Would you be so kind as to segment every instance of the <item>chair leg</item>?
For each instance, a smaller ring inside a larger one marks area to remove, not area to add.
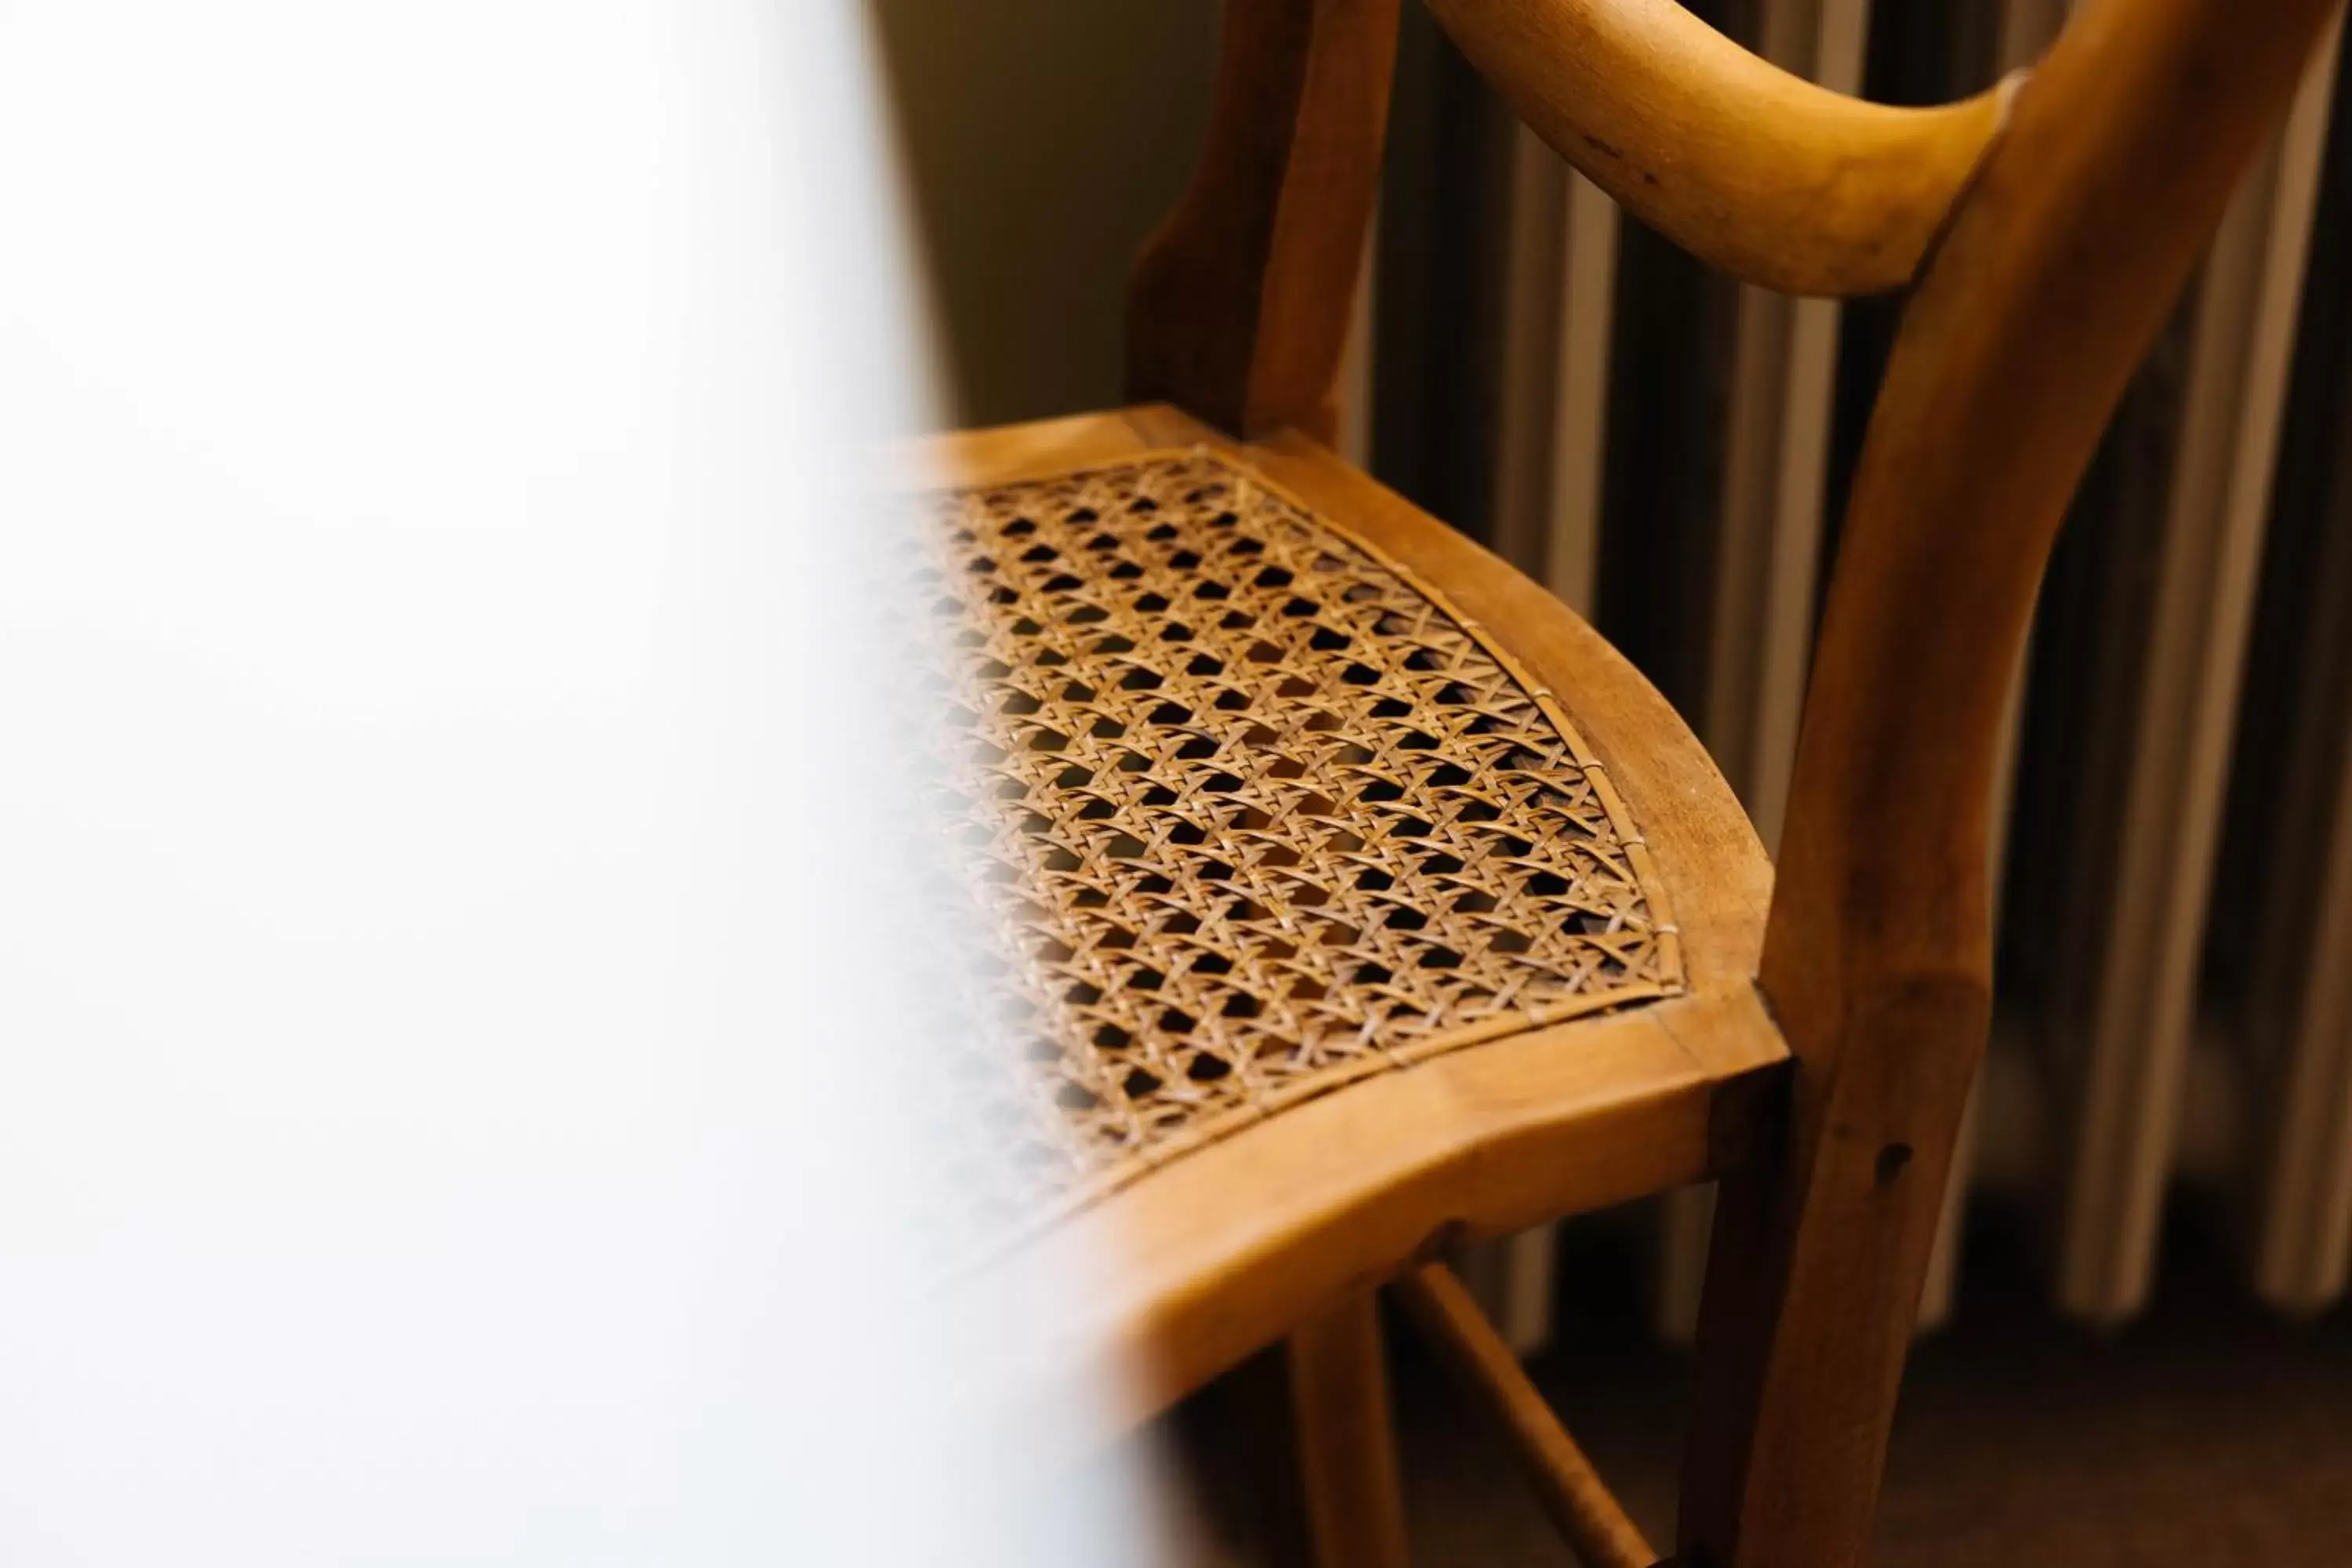
[[[1374,1293],[1366,1290],[1293,1331],[1287,1345],[1294,1414],[1314,1553],[1318,1568],[1408,1568],[1409,1559],[1384,1355]]]

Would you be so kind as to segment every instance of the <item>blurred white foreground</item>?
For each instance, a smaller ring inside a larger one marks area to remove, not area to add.
[[[852,5],[827,0],[683,4],[22,1],[0,9],[0,1563],[125,1564],[1119,1563],[1142,1545],[1116,1490],[1064,1517],[1060,1541],[1007,1545],[998,1505],[1027,1433],[970,1431],[938,1409],[917,1250],[884,1217],[919,1154],[865,1066],[908,1053],[874,863],[899,834],[868,785],[888,768],[856,679],[863,613],[840,559],[865,522],[845,460],[872,432],[925,424],[922,370],[874,77]]]

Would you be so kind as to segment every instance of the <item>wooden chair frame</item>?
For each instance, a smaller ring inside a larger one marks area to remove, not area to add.
[[[1475,1214],[1444,1224],[1441,1163],[1481,1154],[1515,1172],[1579,1156],[1568,1125],[1617,1163],[1575,1188],[1590,1200],[1721,1174],[1674,1558],[1685,1568],[1818,1568],[1864,1561],[1893,1410],[1958,1125],[1990,1016],[1989,806],[2003,701],[2057,525],[2105,422],[2328,19],[2329,0],[2089,0],[2039,69],[1964,103],[1916,111],[1856,102],[1772,68],[1665,0],[1429,0],[1437,19],[1541,137],[1649,225],[1747,282],[1804,294],[1908,293],[1852,494],[1813,668],[1780,858],[1750,972],[1699,974],[1666,1031],[1639,1011],[1588,1026],[1640,1089],[1578,1086],[1534,1044],[1509,1040],[1294,1111],[1302,1132],[1235,1158],[1283,1198],[1258,1238],[1198,1246],[1139,1284],[1160,1344],[1189,1344],[1138,1408],[1150,1408],[1226,1363],[1294,1298],[1355,1278],[1353,1291],[1291,1339],[1315,1538],[1327,1564],[1404,1562],[1370,1287],[1433,1239],[1544,1217],[1541,1180],[1489,1180]],[[1589,679],[1654,760],[1722,791],[1696,745],[1587,629],[1437,529],[1380,518],[1402,506],[1328,459],[1348,311],[1378,177],[1400,0],[1226,0],[1221,76],[1196,181],[1139,263],[1129,305],[1129,391],[1127,421],[982,437],[992,473],[1224,436],[1302,496],[1348,505],[1401,561],[1423,560],[1540,629],[1535,658]],[[1505,1419],[1552,1515],[1588,1562],[1649,1564],[1651,1552],[1451,1275],[1430,1264],[1394,1279],[1401,1303]],[[1311,1222],[1339,1237],[1316,1149],[1363,1150],[1347,1192],[1431,1192],[1425,1211],[1401,1198],[1310,1273],[1272,1232]],[[1735,935],[1716,950],[1752,954],[1762,858],[1732,843],[1714,856],[1734,882],[1678,916]],[[1397,1104],[1447,1135],[1386,1167],[1373,1134]],[[1170,1215],[1230,1175],[1177,1169],[1145,1215]]]
[[[1724,1178],[1706,1290],[1675,1560],[1686,1568],[1853,1563],[1864,1556],[1890,1419],[1961,1109],[1989,1021],[1990,943],[1985,835],[2001,710],[2053,538],[2097,437],[2327,20],[2328,0],[2091,0],[2033,72],[1969,101],[1930,110],[1873,107],[1805,83],[1741,50],[1668,0],[1429,0],[1443,26],[1544,140],[1636,215],[1725,271],[1781,291],[1838,295],[1907,289],[1908,302],[1855,479],[1817,651],[1757,984],[1794,1061],[1784,1118]],[[1377,183],[1399,0],[1229,0],[1217,99],[1198,177],[1139,266],[1130,299],[1130,392],[1178,405],[1238,437],[1331,441],[1346,313]],[[1381,1444],[1363,1436],[1379,1399],[1377,1347],[1360,1307],[1308,1326],[1295,1342],[1318,1537],[1328,1560],[1390,1561],[1399,1552]],[[1591,1562],[1634,1564],[1651,1556],[1449,1276],[1427,1268],[1400,1283],[1404,1304],[1505,1413],[1554,1512]]]

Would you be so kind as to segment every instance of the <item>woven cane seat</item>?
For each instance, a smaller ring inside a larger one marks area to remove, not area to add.
[[[943,489],[923,500],[926,575],[953,628],[940,643],[951,722],[944,784],[961,877],[994,945],[984,1002],[967,1013],[978,1057],[1018,1063],[990,1135],[1020,1138],[1021,1208],[1061,1213],[1290,1107],[1499,1036],[1670,997],[1685,986],[1676,928],[1639,825],[1574,722],[1575,692],[1547,690],[1435,589],[1346,529],[1215,450],[1163,451],[1046,477]]]

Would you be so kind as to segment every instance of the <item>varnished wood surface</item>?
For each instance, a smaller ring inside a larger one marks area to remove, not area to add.
[[[1965,1094],[1989,1022],[1990,929],[1986,837],[2004,700],[2057,522],[2129,374],[2145,353],[2330,13],[2326,0],[2287,0],[2250,9],[2223,0],[2093,0],[2017,95],[2009,123],[1949,224],[1904,321],[1858,468],[1809,697],[1763,968],[1763,984],[1799,1060],[1793,1115],[1782,1153],[1725,1185],[1702,1324],[1679,1552],[1693,1567],[1838,1568],[1864,1561],[1885,1443]]]
[[[1545,1027],[1373,1077],[1179,1159],[1042,1237],[1004,1269],[964,1282],[974,1325],[1006,1309],[991,1293],[1021,1290],[1023,1275],[1094,1280],[1083,1298],[1053,1303],[1030,1366],[975,1347],[975,1369],[1016,1402],[1083,1386],[1116,1391],[1092,1406],[1109,1431],[1147,1417],[1264,1345],[1440,1247],[1700,1179],[1731,1163],[1758,1133],[1784,1053],[1752,987],[1770,873],[1744,816],[1695,741],[1654,690],[1574,615],[1465,539],[1295,434],[1245,447],[1168,407],[1149,407],[940,438],[902,466],[910,476],[978,484],[1035,477],[1202,442],[1227,452],[1400,562],[1499,637],[1533,678],[1555,692],[1608,771],[1644,835],[1679,924],[1690,993],[1614,1015]]]
[[[1310,1537],[1318,1568],[1411,1568],[1382,1334],[1373,1296],[1365,1292],[1349,1297],[1291,1331],[1286,1346],[1293,1409]]]
[[[1441,1264],[1423,1266],[1401,1278],[1392,1291],[1440,1357],[1502,1423],[1542,1507],[1587,1568],[1654,1568],[1660,1559],[1529,1378],[1520,1363],[1450,1268]]]
[[[1941,109],[1906,109],[1872,104],[1816,86],[1744,50],[1671,0],[1431,0],[1431,8],[1459,47],[1534,131],[1612,197],[1701,258],[1749,282],[1792,294],[1852,295],[1892,290],[1908,283],[2000,122],[2002,89]]]
[[[1197,172],[1181,202],[1146,247],[1130,283],[1128,321],[1129,397],[1176,402],[1226,431],[1250,437],[1295,426],[1328,446],[1338,439],[1337,383],[1379,178],[1397,36],[1399,0],[1227,0],[1212,121]]]

